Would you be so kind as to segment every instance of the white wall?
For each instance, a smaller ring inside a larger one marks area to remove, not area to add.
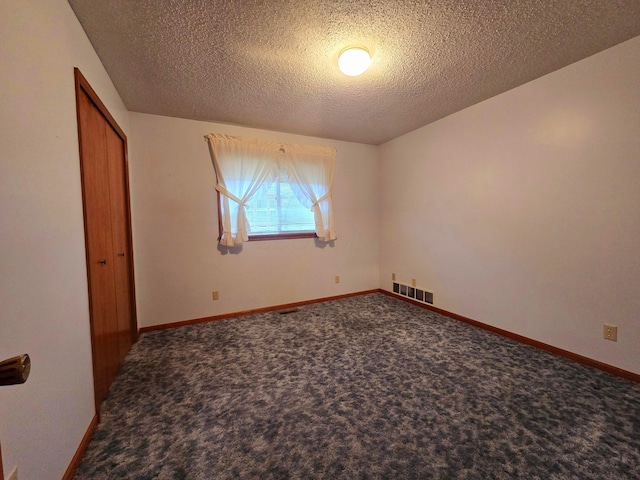
[[[130,167],[138,320],[141,327],[186,320],[378,288],[379,218],[377,147],[219,124],[131,113]],[[333,246],[317,247],[313,239],[244,242],[240,254],[218,249],[218,228],[214,173],[204,135],[211,132],[307,144],[329,145],[337,148],[334,194],[337,238]],[[220,300],[212,301],[213,290],[219,291]],[[334,284],[334,275],[341,275],[341,284]]]
[[[435,306],[640,374],[640,148],[640,36],[636,38],[394,140],[381,147],[382,200],[381,223],[381,276],[383,289],[391,288],[391,272],[404,282],[416,277],[419,285],[435,291]],[[618,325],[618,343],[602,339],[602,325],[606,322]]]
[[[26,384],[0,388],[0,436],[5,472],[8,476],[17,464],[22,480],[59,480],[69,464],[94,414],[88,303],[73,68],[78,66],[124,130],[128,131],[128,114],[67,2],[63,0],[0,1],[0,168],[0,249],[0,355],[2,359],[27,352],[33,361],[31,375]]]

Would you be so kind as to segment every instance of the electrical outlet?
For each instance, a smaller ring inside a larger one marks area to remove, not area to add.
[[[617,341],[617,326],[612,325],[608,324],[604,324],[603,327],[603,335],[604,339],[610,340],[613,341]]]
[[[395,281],[396,279],[396,274],[394,273],[392,273],[392,281]]]
[[[212,299],[215,301],[219,300],[219,292],[217,291],[213,291],[212,294]]]
[[[7,480],[18,480],[18,467],[16,466],[7,478]]]
[[[336,284],[340,283],[340,277],[341,276],[337,275],[335,277],[335,282]]]
[[[412,279],[412,286],[415,287],[416,287],[417,283],[417,281],[414,277],[414,279]]]

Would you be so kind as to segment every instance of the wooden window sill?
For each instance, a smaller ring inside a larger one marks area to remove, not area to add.
[[[289,233],[271,234],[267,234],[249,235],[248,239],[251,241],[280,240],[296,239],[309,238],[317,238],[316,232],[291,232]]]

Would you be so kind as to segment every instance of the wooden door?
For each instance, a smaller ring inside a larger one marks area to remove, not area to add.
[[[129,215],[127,197],[127,180],[124,155],[125,147],[122,140],[112,128],[106,128],[109,186],[111,205],[111,224],[112,228],[113,262],[117,318],[116,334],[119,356],[119,363],[122,363],[132,344],[133,338],[131,330],[132,321],[131,292],[133,287],[131,279],[130,247],[129,243],[130,239],[128,224]]]
[[[82,168],[84,191],[85,229],[87,252],[87,262],[90,296],[90,312],[94,358],[94,380],[97,403],[101,402],[116,374],[119,364],[117,330],[114,326],[114,319],[117,319],[113,254],[113,246],[111,230],[111,216],[109,184],[109,169],[106,161],[107,149],[104,119],[85,93],[81,93],[79,102],[80,128],[82,132]]]
[[[89,291],[95,398],[97,412],[130,347],[137,337],[128,188],[128,178],[126,164],[126,137],[80,72],[76,69],[76,89],[85,228],[86,251]]]

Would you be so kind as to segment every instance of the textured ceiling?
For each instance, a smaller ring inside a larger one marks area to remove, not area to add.
[[[379,144],[546,74],[640,34],[640,0],[241,0],[68,0],[127,107],[131,111],[232,124],[372,144]],[[346,77],[337,68],[337,56],[342,49],[353,44],[366,46],[373,54],[371,68],[360,77]]]

